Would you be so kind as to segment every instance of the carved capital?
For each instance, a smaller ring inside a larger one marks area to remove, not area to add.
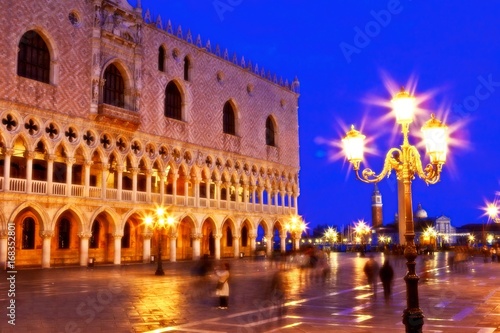
[[[46,230],[42,230],[44,231],[40,231],[40,237],[44,239],[52,238],[54,236],[54,232],[52,231]]]
[[[36,154],[32,151],[26,151],[24,154],[25,158],[28,159],[33,159],[35,155]]]
[[[148,240],[146,239],[151,239],[153,237],[153,233],[151,232],[144,232],[146,233],[142,233],[142,235],[143,239]]]
[[[198,240],[202,239],[202,234],[200,233],[193,233],[191,236],[193,240]]]
[[[82,239],[88,239],[93,235],[89,232],[81,232],[78,234],[78,238],[79,237]]]

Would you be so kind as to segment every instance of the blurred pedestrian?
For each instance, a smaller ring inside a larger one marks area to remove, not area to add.
[[[384,297],[387,303],[391,296],[391,288],[394,277],[394,271],[391,265],[390,264],[388,259],[385,259],[379,273],[380,279],[382,283],[384,291]]]
[[[218,278],[217,288],[216,291],[216,295],[219,296],[219,309],[228,309],[229,291],[229,282],[228,282],[230,275],[230,267],[229,263],[224,263],[221,269],[215,269],[215,273]]]
[[[365,264],[364,268],[364,272],[367,278],[368,283],[372,289],[374,293],[374,297],[376,297],[377,289],[377,285],[379,273],[379,266],[377,262],[375,260],[373,255],[370,255],[369,258]]]
[[[278,317],[282,317],[285,312],[284,304],[286,296],[286,290],[284,278],[285,268],[281,268],[275,272],[271,281],[271,283],[269,295],[271,303],[276,307],[277,311]]]

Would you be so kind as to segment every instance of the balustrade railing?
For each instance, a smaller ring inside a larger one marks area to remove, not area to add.
[[[53,189],[52,192],[53,195],[60,195],[64,196],[66,195],[66,191],[67,185],[64,183],[53,183],[52,186]]]
[[[296,207],[268,205],[259,203],[250,203],[202,198],[198,198],[198,205],[195,197],[180,195],[175,197],[175,203],[173,194],[164,194],[163,203],[160,193],[148,193],[140,191],[136,191],[136,202],[146,203],[150,202],[167,205],[171,205],[217,209],[222,209],[251,212],[280,213],[284,215],[296,213]],[[9,191],[19,193],[27,193],[27,179],[9,178]],[[48,194],[48,181],[31,180],[31,194]],[[52,189],[52,195],[62,196],[66,196],[68,192],[68,187],[66,183],[53,182],[51,185]],[[85,185],[72,184],[69,188],[69,195],[72,197],[85,197]],[[89,186],[88,191],[88,197],[95,199],[103,199],[102,193],[103,187]],[[110,200],[119,200],[118,189],[111,188],[107,188],[105,199]],[[133,190],[121,190],[121,201],[133,201]],[[4,177],[0,177],[0,191],[4,191]]]

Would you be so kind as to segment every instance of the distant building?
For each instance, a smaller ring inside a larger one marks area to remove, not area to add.
[[[373,228],[381,227],[383,224],[383,213],[382,206],[383,208],[382,197],[380,191],[379,191],[377,183],[375,183],[374,190],[372,196],[372,224]]]

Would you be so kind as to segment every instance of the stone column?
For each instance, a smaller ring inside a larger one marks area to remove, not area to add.
[[[222,236],[221,234],[214,234],[215,250],[215,259],[218,260],[221,258],[221,244],[220,244]]]
[[[200,180],[197,176],[195,179],[194,177],[194,196],[195,200],[194,205],[195,207],[199,207],[200,197]]]
[[[281,199],[281,213],[283,214],[287,213],[285,211],[285,203],[286,191],[280,191]]]
[[[301,238],[299,234],[299,236],[293,235],[292,237],[294,246],[293,247],[294,250],[299,250],[300,248],[300,240]]]
[[[47,194],[50,195],[53,193],[53,164],[54,166],[55,155],[51,154],[47,156]]]
[[[31,193],[32,191],[32,178],[33,164],[34,152],[30,152],[26,151],[25,153],[25,157],[27,160],[26,180],[26,193]]]
[[[239,257],[240,249],[240,237],[236,236],[233,236],[233,241],[234,257],[237,258]]]
[[[262,212],[264,209],[264,202],[263,197],[264,193],[264,189],[263,187],[259,187],[259,196],[260,200],[259,204],[260,208],[260,212]]]
[[[280,233],[280,247],[281,253],[285,253],[286,251],[286,240],[287,234],[286,230],[281,232]]]
[[[75,158],[67,158],[66,161],[66,171],[67,169],[66,178],[66,196],[67,196],[71,197],[72,193],[72,167],[76,160]]]
[[[202,234],[196,233],[192,235],[193,249],[193,260],[199,260],[201,255],[201,242]]]
[[[231,184],[230,182],[226,182],[225,184],[226,190],[226,205],[227,209],[230,209],[231,199]]]
[[[143,262],[146,263],[150,263],[151,259],[151,239],[153,235],[152,233],[144,233],[142,234],[143,238]]]
[[[116,265],[120,265],[121,263],[121,240],[123,236],[123,234],[115,234],[113,235],[114,241],[114,259],[113,263]]]
[[[135,202],[136,202],[137,189],[138,186],[137,181],[139,170],[139,168],[130,168],[130,169],[132,173],[132,201]]]
[[[176,262],[176,249],[177,241],[176,243],[177,237],[177,235],[173,234],[172,233],[169,237],[170,243],[170,261],[172,262]]]
[[[42,250],[42,268],[49,268],[50,266],[51,242],[52,236],[53,238],[54,232],[52,231],[41,231],[39,236],[43,239]]]
[[[102,167],[102,176],[101,187],[102,191],[101,196],[102,199],[106,200],[107,194],[107,179],[109,172],[109,164],[103,164]]]
[[[90,169],[93,163],[94,162],[90,160],[86,160],[84,166],[85,171],[84,186],[84,191],[83,193],[84,197],[89,197],[90,178]]]
[[[80,266],[87,266],[89,257],[89,240],[92,235],[90,232],[82,232],[77,235],[80,237]]]
[[[147,169],[149,170],[146,170],[146,192],[147,202],[151,202],[151,193],[152,189],[151,188],[152,170],[151,169]]]
[[[256,239],[257,235],[255,231],[251,232],[249,232],[250,245],[251,253],[252,257],[255,253],[256,247]]]
[[[14,151],[13,149],[9,148],[4,150],[4,181],[3,188],[4,192],[8,192],[10,189],[10,174],[11,156],[13,155]]]
[[[165,195],[165,180],[166,176],[165,172],[160,172],[160,202],[163,206]]]
[[[176,204],[177,200],[177,182],[179,175],[178,177],[177,171],[174,171],[172,179],[172,184],[173,200],[175,206]]]
[[[246,182],[243,186],[243,194],[244,210],[246,211],[248,210],[249,194],[249,190],[248,192],[249,187],[247,183]]]
[[[0,233],[0,270],[2,270],[6,269],[7,260],[8,248],[8,230],[1,230]],[[12,229],[11,236],[15,236],[15,227],[13,223],[9,223],[9,226],[13,226],[11,227]]]
[[[273,241],[273,235],[271,234],[272,235],[267,235],[265,236],[266,242],[266,253],[269,259],[272,255],[274,246]]]
[[[293,196],[294,203],[295,213],[299,212],[298,211],[298,194],[294,195]]]
[[[117,166],[117,200],[122,200],[123,182],[123,172],[124,168],[121,164],[120,166]]]
[[[238,208],[239,210],[239,203],[241,202],[239,192],[240,186],[239,182],[236,182],[234,186],[235,188],[235,201]]]
[[[216,207],[219,208],[220,208],[221,188],[222,181],[217,181],[216,180],[215,185],[214,199],[216,199]]]

